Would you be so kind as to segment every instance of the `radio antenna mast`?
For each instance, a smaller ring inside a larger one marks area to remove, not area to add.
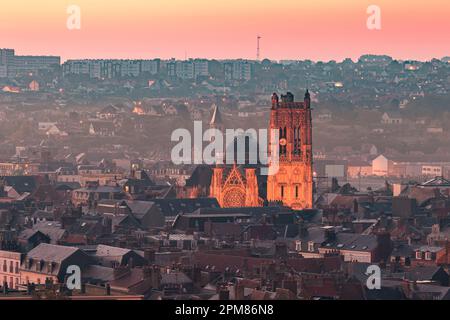
[[[260,41],[261,37],[259,34],[257,37],[257,59],[259,62],[260,58]]]

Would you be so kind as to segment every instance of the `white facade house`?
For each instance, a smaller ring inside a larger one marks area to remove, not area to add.
[[[389,172],[389,168],[392,166],[393,162],[385,157],[384,155],[380,155],[372,161],[372,174],[378,176],[388,176]]]

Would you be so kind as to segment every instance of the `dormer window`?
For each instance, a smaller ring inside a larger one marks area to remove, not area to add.
[[[432,256],[431,252],[426,252],[425,255],[425,260],[432,260]]]
[[[416,251],[416,258],[417,260],[421,260],[422,258],[422,252],[420,251]]]
[[[308,251],[310,252],[314,252],[315,248],[314,250],[314,242],[310,241],[308,243]]]
[[[47,273],[52,273],[53,271],[53,264],[52,262],[48,262],[47,265]]]
[[[296,251],[302,251],[302,242],[300,241],[296,241]]]

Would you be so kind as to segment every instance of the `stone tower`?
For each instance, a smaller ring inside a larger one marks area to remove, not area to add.
[[[303,102],[294,102],[294,98],[293,94],[289,92],[285,95],[281,95],[281,102],[275,92],[272,97],[272,103],[270,123],[270,129],[276,129],[279,133],[279,169],[276,174],[268,176],[267,185],[267,197],[268,201],[280,201],[285,205],[297,210],[307,208],[312,208],[313,204],[312,133],[312,123],[310,103],[311,101],[309,92],[307,90]]]

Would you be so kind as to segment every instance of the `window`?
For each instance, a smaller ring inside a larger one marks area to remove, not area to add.
[[[281,186],[281,191],[280,189],[281,193],[281,198],[284,198],[284,186]]]
[[[308,243],[308,250],[309,252],[313,252],[314,250],[314,242],[310,241]]]
[[[300,241],[296,241],[296,251],[302,251],[302,242]]]
[[[425,255],[425,260],[432,260],[432,257],[431,252],[426,252]]]
[[[298,198],[299,194],[299,187],[297,186],[295,186],[295,198]]]

